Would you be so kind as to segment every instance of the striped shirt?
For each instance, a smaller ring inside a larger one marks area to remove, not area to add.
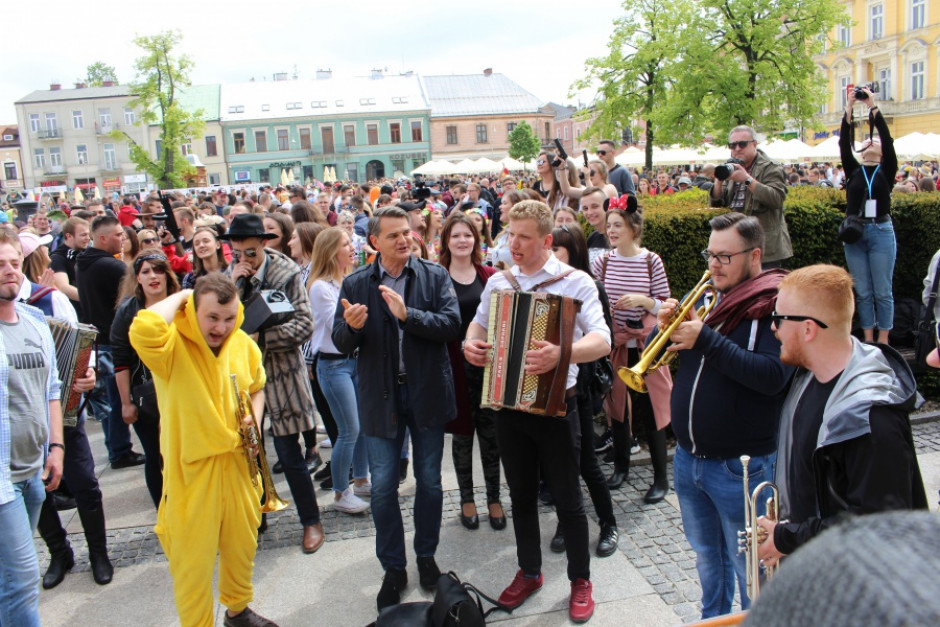
[[[652,298],[655,302],[654,307],[648,311],[653,314],[657,313],[663,301],[670,297],[670,290],[662,259],[656,254],[643,248],[638,255],[631,257],[622,257],[615,249],[593,261],[592,268],[593,275],[603,282],[609,298],[614,321],[617,328],[626,326],[628,320],[640,321],[648,310],[642,307],[627,309],[615,309],[614,305],[625,294],[636,294]],[[604,269],[604,259],[607,259],[606,273]]]

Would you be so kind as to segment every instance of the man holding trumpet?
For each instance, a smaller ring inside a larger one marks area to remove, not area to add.
[[[224,625],[231,627],[271,627],[274,623],[254,613],[247,605],[253,599],[252,572],[260,519],[261,482],[250,475],[249,457],[258,455],[257,447],[243,443],[231,375],[235,375],[239,390],[248,390],[255,417],[263,413],[266,378],[259,347],[240,329],[244,313],[233,281],[219,273],[212,273],[197,280],[194,290],[183,290],[139,313],[128,331],[131,343],[152,373],[160,407],[164,482],[155,530],[169,562],[181,625],[207,627],[215,624],[212,585],[214,565],[218,553],[220,603],[226,606]],[[246,416],[244,427],[252,421]]]
[[[697,568],[703,592],[703,619],[731,612],[736,576],[743,609],[751,604],[746,592],[745,557],[738,554],[737,532],[746,526],[742,496],[743,475],[740,455],[751,456],[749,473],[754,484],[773,478],[778,418],[792,369],[780,363],[780,344],[770,327],[778,283],[786,273],[778,269],[762,271],[764,233],[757,218],[732,211],[710,220],[712,230],[707,249],[703,251],[718,301],[702,321],[693,313],[673,331],[667,351],[680,353],[671,401],[672,424],[678,445],[674,460],[674,484],[680,503],[685,534],[697,555]],[[660,330],[672,323],[678,303],[669,298],[658,312]]]

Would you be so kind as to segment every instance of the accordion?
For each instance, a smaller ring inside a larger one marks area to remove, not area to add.
[[[565,397],[575,318],[582,304],[577,299],[549,293],[508,290],[496,290],[491,296],[487,343],[492,344],[491,357],[485,367],[481,403],[485,407],[496,409],[512,409],[528,413],[564,417],[566,413]],[[535,348],[533,341],[545,341],[561,346],[561,355],[557,369],[540,375],[528,375],[524,373],[526,351]]]
[[[97,330],[94,326],[82,324],[75,326],[65,320],[54,318],[47,318],[54,343],[59,378],[61,382],[61,404],[63,416],[63,426],[72,427],[77,425],[79,412],[81,408],[81,394],[72,390],[73,381],[77,378],[82,378],[87,370],[97,334]]]

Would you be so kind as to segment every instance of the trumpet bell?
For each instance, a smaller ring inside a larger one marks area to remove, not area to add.
[[[261,513],[273,513],[287,508],[291,502],[281,499],[277,493],[272,490],[270,492],[266,492],[266,496],[265,501],[261,508]]]
[[[647,393],[648,391],[644,377],[644,372],[640,371],[637,366],[629,368],[625,367],[620,367],[618,370],[618,375],[625,384],[630,388],[639,393]]]

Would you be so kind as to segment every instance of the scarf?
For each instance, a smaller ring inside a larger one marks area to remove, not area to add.
[[[737,285],[723,295],[705,321],[706,325],[726,336],[744,320],[755,320],[763,318],[771,314],[775,307],[778,284],[789,271],[779,268],[774,268],[763,272]]]

